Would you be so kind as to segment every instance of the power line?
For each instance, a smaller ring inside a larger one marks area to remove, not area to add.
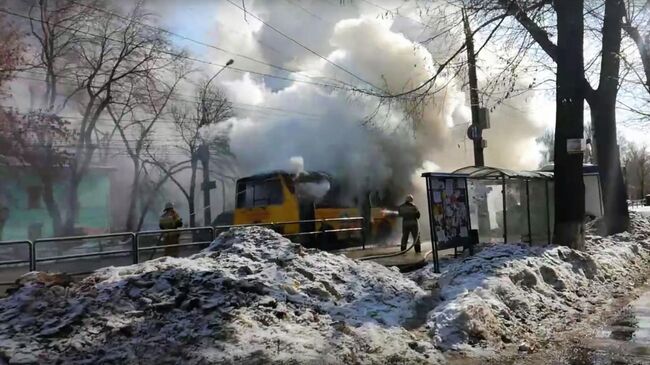
[[[232,70],[244,73],[248,73],[261,76],[282,80],[308,84],[316,86],[326,87],[349,91],[357,91],[342,81],[337,81],[346,86],[303,80],[292,78],[273,75],[261,72],[230,66],[226,70]],[[160,50],[160,52],[167,55],[200,63],[213,66],[221,67],[225,67],[225,65],[212,62],[181,54],[163,50]],[[56,24],[53,26],[73,31],[83,34],[96,37],[103,37],[112,41],[124,44],[127,43],[125,41],[91,33],[75,28]],[[6,9],[0,9],[0,13],[10,15],[28,20],[44,23],[42,20],[10,11]]]
[[[350,75],[358,80],[363,82],[369,85],[373,88],[381,91],[382,89],[377,87],[373,84],[357,75],[356,74],[337,64],[296,40],[263,20],[256,15],[252,13],[245,8],[235,3],[231,0],[225,0],[241,10],[246,14],[248,14],[259,21],[267,27],[271,29],[285,38],[296,44],[311,53],[322,59],[326,62]]]
[[[289,114],[294,114],[312,118],[321,118],[323,115],[314,114],[298,111],[274,107],[263,106],[259,105],[237,102],[230,102],[233,104],[233,108],[246,111],[260,111],[258,112],[268,111]],[[14,76],[14,78],[42,82],[46,82],[46,80],[22,76]],[[185,99],[177,97],[170,97],[170,100],[180,101],[190,103],[195,103],[195,100]],[[59,82],[61,85],[78,86],[76,84]],[[182,94],[177,94],[175,95],[191,98],[194,96]],[[73,79],[75,78],[64,76],[58,76],[59,78],[68,79]],[[29,71],[18,71],[35,74],[39,74]],[[255,110],[255,108],[262,109],[260,110]],[[245,108],[253,108],[253,110]]]
[[[426,28],[431,28],[431,25],[424,23],[418,19],[407,16],[400,14],[398,10],[395,14],[396,16],[411,20],[418,23],[422,25]],[[360,0],[362,1],[381,10],[388,12],[392,14],[393,14],[393,10],[386,8],[371,1],[367,0]]]
[[[330,21],[325,19],[314,13],[309,10],[301,5],[297,3],[292,0],[284,0],[290,5],[292,5],[300,9],[312,17],[326,23],[332,24],[334,23]]]
[[[72,3],[104,13],[108,15],[111,15],[123,20],[135,23],[170,35],[205,47],[213,49],[235,56],[239,57],[264,65],[291,73],[299,73],[303,76],[310,78],[313,78],[311,76],[301,73],[302,71],[290,69],[263,61],[246,55],[224,49],[224,48],[197,40],[176,32],[174,32],[164,28],[144,23],[107,10],[79,2],[75,0],[70,0]],[[332,80],[337,82],[339,80]]]

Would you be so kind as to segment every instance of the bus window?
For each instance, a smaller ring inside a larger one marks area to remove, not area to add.
[[[281,181],[278,179],[267,179],[269,180],[257,181],[251,181],[239,183],[237,187],[237,208],[248,208],[272,205],[278,205],[283,203],[283,193]]]

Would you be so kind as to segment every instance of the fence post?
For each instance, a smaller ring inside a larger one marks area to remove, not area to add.
[[[29,263],[30,271],[35,271],[36,269],[36,264],[35,251],[34,242],[30,241],[26,241],[28,242],[29,250]]]
[[[33,242],[32,240],[32,261],[33,271],[37,271],[37,264],[36,249],[36,245],[38,242],[38,240],[34,240]]]
[[[131,235],[132,243],[132,252],[133,264],[138,264],[139,262],[139,244],[138,242],[140,237],[139,233],[135,233],[131,232],[130,235]]]
[[[361,221],[361,225],[362,231],[361,229],[362,243],[362,250],[365,250],[366,241],[367,239],[367,235],[370,233],[366,231],[366,218],[362,218]],[[372,229],[372,227],[369,228]]]

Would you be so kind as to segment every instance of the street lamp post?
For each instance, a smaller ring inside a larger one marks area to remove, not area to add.
[[[211,218],[211,214],[210,191],[216,188],[216,181],[210,181],[209,163],[210,157],[208,145],[204,141],[198,149],[197,153],[201,161],[203,169],[203,180],[201,187],[203,191],[204,201],[204,226],[211,225],[212,221]],[[202,113],[201,118],[201,126],[206,126],[209,122],[207,119],[207,105],[206,101],[207,93],[210,83],[225,69],[234,63],[234,59],[230,59],[222,68],[212,76],[205,85],[201,93],[201,101],[200,99]]]

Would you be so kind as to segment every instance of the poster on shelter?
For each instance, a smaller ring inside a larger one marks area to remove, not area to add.
[[[428,186],[429,189],[428,194],[431,214],[432,226],[434,231],[433,235],[438,245],[438,249],[443,249],[457,247],[469,244],[470,219],[469,212],[467,184],[465,179],[456,177],[446,176],[428,176],[429,181]]]

